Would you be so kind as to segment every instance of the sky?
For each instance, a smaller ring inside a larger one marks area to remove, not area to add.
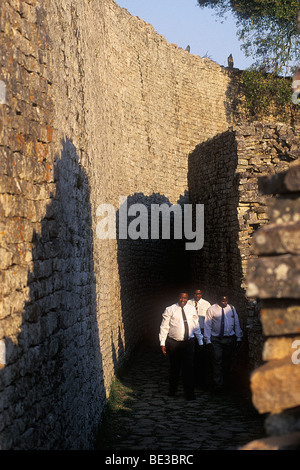
[[[234,67],[241,69],[245,69],[250,66],[252,62],[252,58],[246,58],[240,47],[241,44],[236,35],[236,26],[234,20],[230,17],[221,22],[212,9],[208,8],[203,9],[199,7],[196,0],[115,0],[119,6],[127,9],[133,16],[137,16],[153,26],[157,32],[165,37],[167,41],[176,44],[184,49],[189,45],[191,54],[209,57],[220,65],[227,66],[227,58],[231,52],[234,60]]]

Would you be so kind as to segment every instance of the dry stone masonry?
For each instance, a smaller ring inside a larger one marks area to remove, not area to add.
[[[299,204],[300,182],[300,160],[296,160],[287,171],[268,177],[261,178],[259,186],[262,193],[277,195],[268,206],[270,223],[261,228],[253,237],[255,254],[259,257],[249,263],[248,290],[249,295],[254,295],[260,298],[262,303],[261,322],[266,339],[263,350],[264,364],[253,372],[251,379],[251,385],[254,403],[259,412],[266,414],[265,428],[269,437],[265,439],[249,443],[246,449],[300,449],[300,376],[299,372],[300,360],[300,330],[299,326],[300,298],[299,290],[300,280],[299,255],[300,251],[299,242]]]
[[[138,243],[96,238],[97,208],[102,203],[112,204],[119,212],[119,197],[128,198],[129,204],[139,202],[148,205],[154,202],[171,204],[186,201],[188,155],[198,143],[227,129],[232,113],[225,98],[232,81],[228,72],[212,61],[195,56],[169,43],[149,25],[120,8],[113,0],[74,2],[70,0],[7,0],[1,4],[0,136],[1,170],[1,238],[0,371],[1,405],[0,444],[2,449],[85,449],[90,447],[117,369],[144,335],[157,334],[157,325],[163,306],[170,301],[166,291],[177,283],[174,264],[184,253],[177,243]]]
[[[289,168],[290,163],[299,157],[299,129],[282,123],[272,124],[253,122],[236,126],[197,146],[189,157],[189,179],[190,199],[192,203],[203,203],[205,208],[205,239],[203,249],[192,256],[191,262],[194,278],[200,280],[210,301],[216,301],[216,293],[227,290],[233,303],[238,309],[243,327],[247,333],[247,339],[249,343],[249,364],[251,369],[260,365],[262,358],[262,347],[263,343],[258,300],[255,294],[252,299],[245,297],[247,282],[247,269],[249,260],[253,258],[252,237],[259,227],[269,221],[267,206],[270,196],[260,194],[258,190],[258,178],[264,175],[276,174]]]
[[[207,289],[228,286],[241,312],[243,326],[249,326],[249,311],[252,316],[248,338],[261,344],[261,337],[250,333],[257,327],[257,304],[245,307],[245,273],[250,255],[250,238],[260,224],[266,224],[265,199],[256,192],[257,176],[285,170],[298,153],[298,135],[295,129],[281,125],[235,125],[243,114],[238,73],[221,67],[213,61],[190,54],[156,33],[152,26],[132,16],[112,0],[74,2],[70,0],[4,0],[0,12],[0,114],[0,254],[1,276],[0,311],[0,449],[90,449],[116,374],[140,340],[157,340],[158,326],[163,308],[174,299],[174,290],[184,282],[203,281]],[[120,196],[130,204],[183,204],[190,201],[204,204],[207,217],[204,250],[194,258],[187,256],[182,241],[100,239],[97,235],[97,207],[105,203],[115,206],[117,219],[120,214]]]

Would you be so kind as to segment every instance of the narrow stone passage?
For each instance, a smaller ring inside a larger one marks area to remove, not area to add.
[[[168,361],[161,353],[159,349],[143,346],[136,353],[128,369],[120,381],[124,391],[127,395],[125,409],[114,410],[101,428],[96,446],[97,450],[134,450],[138,451],[147,450],[171,451],[228,450],[236,450],[250,441],[264,436],[264,417],[258,414],[250,400],[232,393],[219,396],[196,388],[196,400],[187,402],[181,389],[176,397],[168,397]]]

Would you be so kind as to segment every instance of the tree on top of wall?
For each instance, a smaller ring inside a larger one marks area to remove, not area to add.
[[[298,14],[300,10],[300,0],[197,0],[200,7],[209,7],[215,10],[217,16],[226,20],[226,13],[231,12],[236,20],[238,37],[241,42],[241,48],[247,57],[252,57],[254,61],[251,67],[242,73],[242,82],[250,114],[265,113],[272,104],[277,110],[281,109],[284,114],[287,108],[295,108],[291,102],[291,78],[296,68],[300,66],[300,14],[298,20]]]
[[[274,74],[285,76],[292,73],[295,65],[300,63],[300,54],[299,33],[297,27],[297,14],[300,9],[300,0],[197,0],[200,7],[209,7],[215,9],[217,15],[221,18],[226,18],[226,13],[231,12],[236,20],[237,28],[237,36],[242,42],[241,47],[247,57],[253,57],[255,69]]]

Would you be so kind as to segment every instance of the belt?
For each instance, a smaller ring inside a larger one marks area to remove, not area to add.
[[[190,341],[196,339],[193,337],[189,338],[186,340],[177,340],[173,338],[168,336],[167,339],[177,342],[181,342],[182,343]]]

